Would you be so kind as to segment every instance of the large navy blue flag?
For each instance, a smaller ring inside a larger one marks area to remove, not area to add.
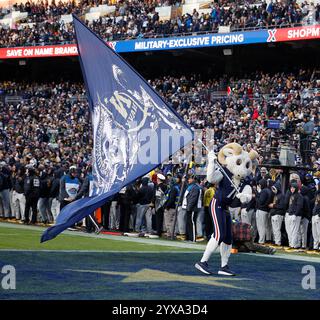
[[[80,62],[86,86],[93,127],[93,186],[90,197],[80,199],[64,207],[58,216],[56,224],[45,231],[41,239],[41,243],[55,237],[64,230],[78,222],[91,213],[124,187],[152,170],[174,153],[192,140],[192,132],[175,111],[167,105],[146,81],[125,61],[109,47],[106,43],[83,24],[77,17],[73,16]]]

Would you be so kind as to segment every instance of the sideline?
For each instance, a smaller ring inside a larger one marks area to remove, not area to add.
[[[78,236],[99,239],[105,239],[119,241],[124,241],[138,243],[157,245],[175,247],[180,248],[201,250],[205,249],[206,245],[202,244],[187,243],[183,242],[178,242],[169,240],[161,239],[156,239],[140,238],[124,236],[117,236],[101,234],[97,235],[96,234],[92,234],[76,231],[69,231],[67,230],[62,233],[64,235]],[[0,227],[19,229],[30,230],[35,231],[42,232],[47,228],[40,226],[29,226],[17,224],[9,223],[0,223]]]
[[[166,250],[162,251],[154,251],[156,250],[150,251],[127,251],[105,250],[75,250],[71,249],[69,250],[47,249],[42,250],[42,249],[37,250],[35,249],[0,249],[0,253],[3,252],[10,252],[29,253],[27,252],[34,253],[90,253],[106,253],[104,254],[113,253],[128,253],[143,254],[145,253],[150,254],[169,253],[173,254],[180,253],[186,254],[187,253],[199,253],[199,251],[170,251]]]
[[[201,244],[187,243],[161,239],[154,239],[138,238],[123,236],[116,236],[100,234],[100,235],[84,233],[83,232],[71,231],[66,230],[62,234],[85,237],[102,239],[106,239],[118,241],[123,241],[156,245],[173,247],[180,248],[190,249],[194,249],[194,251],[177,251],[179,252],[162,251],[160,252],[167,253],[199,253],[199,250],[204,250],[207,245]],[[274,255],[270,255],[255,253],[240,253],[238,254],[251,255],[257,257],[281,259],[298,261],[320,263],[320,258],[316,257],[312,257],[289,254],[278,253]],[[67,252],[100,253],[117,253],[120,251],[90,250],[31,250],[9,249],[0,249],[0,252]],[[30,226],[8,223],[4,223],[0,222],[0,227],[15,229],[33,230],[34,231],[42,232],[47,227],[37,226]],[[140,251],[146,253],[157,253],[160,251]],[[131,253],[134,251],[121,251],[121,253]],[[220,254],[217,250],[214,254]]]

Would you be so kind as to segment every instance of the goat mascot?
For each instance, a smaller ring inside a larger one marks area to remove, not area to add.
[[[216,157],[213,151],[208,153],[207,181],[214,184],[218,187],[210,205],[210,213],[213,220],[213,233],[207,245],[201,261],[196,263],[195,267],[206,275],[212,274],[208,265],[208,261],[213,252],[220,246],[221,264],[218,274],[232,276],[236,274],[228,268],[228,262],[231,251],[232,237],[232,220],[228,207],[236,196],[242,204],[248,203],[252,197],[252,189],[250,185],[250,177],[252,174],[252,163],[258,156],[257,152],[251,149],[250,153],[243,150],[239,144],[235,143],[229,143],[222,148],[218,154],[218,165],[216,162]]]

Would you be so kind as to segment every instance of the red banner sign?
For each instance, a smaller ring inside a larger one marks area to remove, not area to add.
[[[276,42],[287,41],[306,40],[315,39],[319,39],[320,37],[320,25],[316,25],[312,26],[308,26],[292,28],[279,29],[275,29],[274,35],[275,39]],[[272,36],[269,31],[269,37]]]
[[[70,45],[57,45],[49,46],[27,47],[20,47],[0,48],[0,59],[17,58],[25,58],[48,57],[72,56],[78,56],[76,44]]]

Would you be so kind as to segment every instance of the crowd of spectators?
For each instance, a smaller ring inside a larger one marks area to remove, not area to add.
[[[266,3],[252,4],[253,1],[220,1],[211,3],[211,12],[207,14],[198,12],[195,8],[192,14],[177,15],[169,20],[162,21],[155,9],[158,5],[180,5],[181,1],[116,1],[116,11],[91,22],[85,21],[94,31],[107,41],[113,41],[124,39],[154,37],[203,32],[217,32],[220,26],[230,26],[232,30],[251,28],[259,29],[300,25],[309,12],[314,12],[314,17],[310,23],[316,23],[320,18],[320,5],[306,2],[300,5],[295,1]],[[61,2],[50,4],[43,2],[36,3],[28,2],[23,5],[15,5],[13,9],[28,12],[28,17],[11,28],[0,26],[0,46],[10,46],[69,43],[74,41],[73,27],[71,23],[66,23],[60,20],[60,15],[74,13],[80,16],[88,12],[89,8],[100,4],[111,3],[107,1],[80,1],[79,3],[71,2],[66,4]]]
[[[196,128],[214,128],[216,137],[221,144],[235,140],[241,144],[250,144],[259,152],[265,154],[265,160],[271,157],[280,144],[286,139],[287,135],[291,135],[291,143],[298,149],[299,143],[299,123],[308,122],[310,117],[317,124],[319,120],[319,113],[320,102],[317,96],[320,82],[316,80],[310,81],[311,75],[310,71],[300,70],[297,75],[280,73],[272,75],[258,72],[245,79],[229,79],[229,83],[225,78],[209,81],[205,83],[196,79],[196,77],[175,79],[168,77],[151,81],[152,86],[163,94],[166,99],[174,106],[188,124]],[[279,131],[268,129],[268,119],[281,120],[281,127]],[[319,132],[315,130],[310,134],[313,138],[312,149],[316,149],[318,145]],[[219,91],[224,88],[229,87],[229,96],[219,97]]]
[[[39,218],[35,212],[30,222],[53,223],[59,211],[67,203],[87,193],[80,187],[85,185],[91,170],[92,128],[83,84],[67,82],[59,83],[19,83],[9,81],[0,83],[1,100],[0,131],[0,217],[17,219],[28,224],[29,209],[39,210]],[[319,93],[320,83],[310,70],[301,70],[296,73],[283,73],[271,74],[256,72],[240,79],[223,77],[204,81],[197,75],[183,76],[179,78],[167,77],[149,80],[150,85],[157,90],[191,127],[198,129],[214,128],[217,148],[229,142],[239,142],[246,150],[255,149],[260,153],[259,163],[265,163],[279,157],[280,147],[285,141],[296,147],[296,164],[308,162],[315,170],[313,179],[320,179],[320,128],[319,123],[320,108]],[[108,206],[106,217],[103,223],[104,227],[129,231],[129,219],[121,220],[121,216],[128,217],[127,211],[121,212],[128,206],[122,204],[128,201],[125,194],[120,195]],[[172,166],[167,163],[150,177],[157,184],[157,174],[165,175],[165,181],[169,186],[170,174],[181,180],[183,174],[182,165]],[[70,199],[65,185],[62,190],[61,181],[66,185],[69,179],[77,179],[78,190]],[[307,134],[310,142],[309,153],[305,158],[300,152],[300,137]],[[269,119],[278,120],[281,124],[279,129],[268,129]],[[151,180],[140,185],[141,181],[133,186],[137,193],[143,185],[145,190]],[[131,228],[140,232],[143,224],[139,219],[138,227],[131,220]],[[157,236],[161,235],[162,219],[156,221]],[[200,218],[199,239],[205,235],[205,228],[201,229],[203,223]],[[197,164],[193,162],[188,173],[192,175]],[[198,180],[200,186],[206,187],[205,180]],[[30,190],[30,179],[34,184],[34,190]],[[193,184],[198,178],[193,176]],[[153,201],[150,195],[148,204]],[[306,177],[304,171],[301,181]],[[270,171],[271,179],[274,172]]]
[[[203,82],[198,75],[176,78],[166,76],[162,78],[149,80],[150,85],[159,92],[170,105],[180,114],[187,124],[196,129],[214,128],[216,138],[221,145],[236,140],[240,144],[251,144],[259,153],[264,152],[267,161],[270,155],[264,151],[273,149],[277,151],[279,144],[285,141],[288,134],[292,143],[299,140],[300,128],[306,120],[313,122],[314,128],[310,134],[312,141],[311,149],[315,152],[319,145],[319,113],[320,109],[319,92],[320,84],[310,70],[301,70],[296,73],[278,73],[273,75],[261,72],[251,74],[242,79],[222,77]],[[78,165],[89,160],[92,146],[91,129],[84,85],[77,83],[66,82],[41,84],[8,82],[0,83],[1,96],[17,96],[21,98],[17,103],[1,103],[2,111],[0,117],[1,142],[0,147],[5,153],[1,156],[24,157],[30,153],[38,160],[44,157],[44,151],[48,152],[47,159],[54,162],[56,157]],[[267,127],[270,119],[281,121],[280,130],[273,130]],[[299,144],[294,144],[298,151]]]
[[[83,162],[88,161],[91,154],[92,141],[89,123],[89,113],[83,85],[65,82],[64,83],[34,84],[20,84],[12,82],[1,83],[2,92],[7,95],[21,95],[21,101],[15,105],[5,104],[0,115],[0,126],[2,141],[0,146],[1,150],[6,152],[0,157],[9,156],[12,158],[20,157],[25,161],[26,157],[31,157],[31,160],[36,162],[41,159],[54,163],[59,163],[63,160],[79,165]]]

